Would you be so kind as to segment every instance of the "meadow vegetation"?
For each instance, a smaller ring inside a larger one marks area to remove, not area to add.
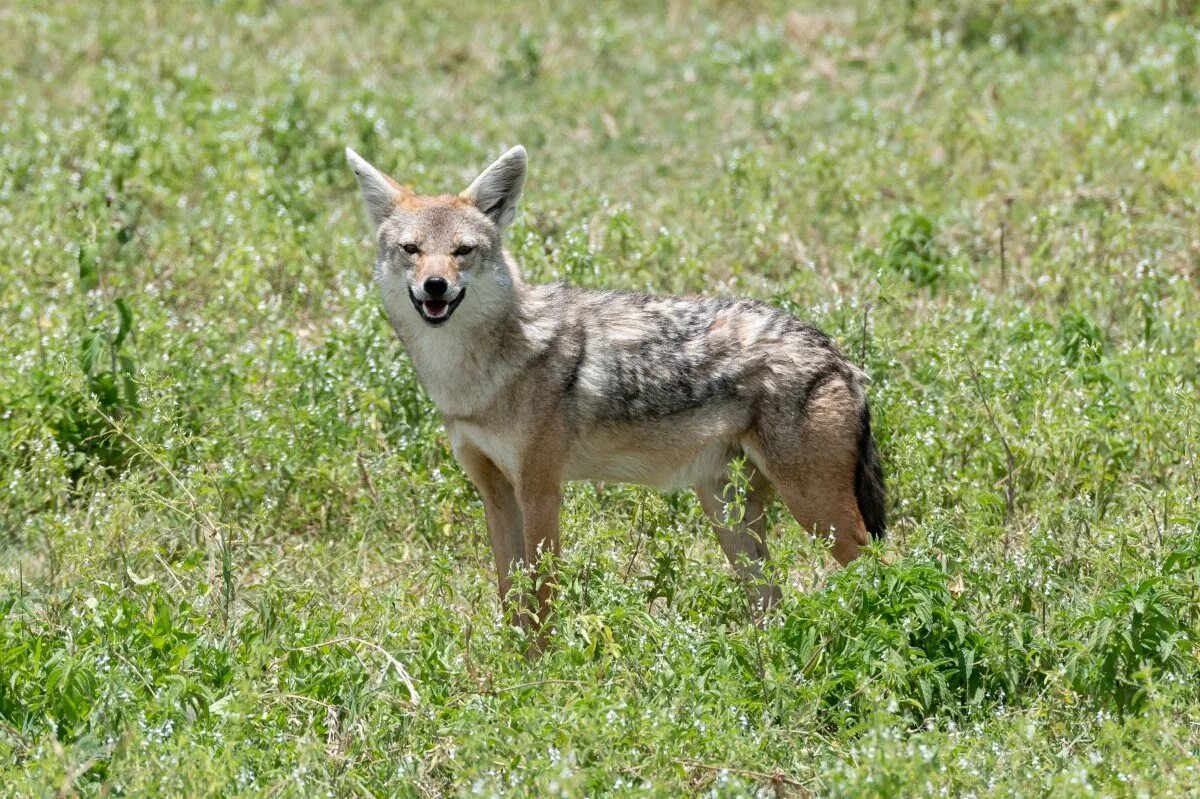
[[[1182,0],[909,0],[905,3],[637,2],[63,2],[0,3],[0,664],[0,792],[17,796],[554,796],[1184,796],[1200,786],[1200,226],[1200,8]],[[784,603],[762,629],[749,622],[744,599],[692,497],[617,485],[572,485],[565,506],[557,627],[544,657],[527,662],[521,632],[502,623],[480,501],[449,453],[439,420],[387,325],[370,283],[371,237],[342,148],[348,145],[424,192],[458,191],[492,158],[517,142],[530,149],[530,182],[508,244],[530,279],[669,292],[739,293],[774,302],[827,330],[865,370],[890,489],[890,537],[844,571],[779,508],[772,510],[773,565],[785,579]]]

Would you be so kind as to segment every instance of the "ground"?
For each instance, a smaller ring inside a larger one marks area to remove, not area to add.
[[[0,594],[0,780],[11,795],[368,796],[510,795],[727,796],[1183,796],[1200,785],[1200,442],[1200,247],[1196,187],[1200,182],[1200,14],[1194,2],[1057,0],[876,3],[545,3],[9,2],[0,14]],[[526,198],[508,243],[530,279],[658,291],[748,295],[776,303],[828,331],[865,371],[889,486],[890,536],[845,571],[776,507],[770,530],[785,600],[762,629],[749,622],[744,600],[693,498],[630,487],[573,485],[566,496],[559,620],[545,656],[531,663],[498,609],[480,502],[450,455],[438,417],[385,322],[370,283],[371,237],[343,151],[347,144],[423,192],[459,191],[492,158],[519,142],[531,153]]]

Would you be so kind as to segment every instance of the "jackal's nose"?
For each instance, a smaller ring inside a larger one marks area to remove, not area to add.
[[[423,291],[431,298],[440,298],[446,293],[449,287],[448,283],[444,278],[438,277],[428,277],[423,284]]]

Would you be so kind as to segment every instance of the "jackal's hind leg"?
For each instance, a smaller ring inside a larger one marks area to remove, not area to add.
[[[711,520],[722,549],[743,584],[756,615],[772,607],[780,598],[779,588],[763,571],[763,564],[769,554],[766,539],[766,508],[773,492],[770,484],[761,473],[751,467],[748,492],[740,508],[734,501],[734,488],[728,479],[699,482],[694,486],[702,507]]]
[[[860,432],[860,403],[846,384],[839,380],[829,380],[813,390],[801,414],[790,419],[786,413],[766,414],[743,444],[798,522],[815,536],[832,538],[832,555],[842,566],[856,558],[869,539],[855,494],[855,473]]]

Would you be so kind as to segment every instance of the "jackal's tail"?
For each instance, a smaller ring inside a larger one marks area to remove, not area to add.
[[[874,539],[883,539],[886,530],[885,488],[881,461],[878,449],[870,428],[870,411],[865,401],[862,407],[858,458],[855,473],[855,493],[861,516],[867,530]]]

